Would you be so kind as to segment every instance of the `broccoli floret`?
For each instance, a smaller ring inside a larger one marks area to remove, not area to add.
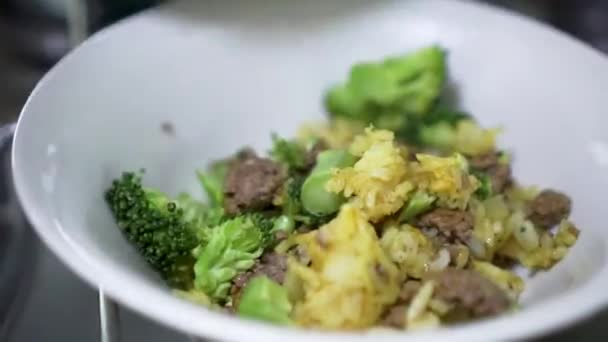
[[[456,126],[461,120],[470,119],[470,115],[466,113],[445,108],[439,107],[432,111],[417,124],[412,131],[408,132],[407,138],[411,142],[419,145],[440,148],[447,148],[453,145],[456,137]]]
[[[325,98],[327,110],[332,117],[362,122],[366,125],[371,124],[378,128],[394,131],[399,139],[408,143],[422,146],[448,150],[453,147],[459,137],[456,127],[459,122],[471,117],[466,113],[444,107],[440,102],[440,98],[446,78],[445,50],[436,46],[431,46],[401,57],[389,58],[381,62],[356,64],[351,70],[348,81],[329,90]]]
[[[480,186],[479,187],[475,192],[475,194],[479,199],[484,200],[492,196],[493,194],[493,188],[492,179],[487,174],[480,172],[475,172],[474,175],[480,182]]]
[[[273,235],[276,224],[278,217],[274,213],[253,212],[249,213],[245,213],[237,217],[244,220],[250,220],[262,233],[263,240],[262,240],[264,248],[268,247],[274,243],[274,237]]]
[[[439,106],[432,111],[421,120],[423,125],[431,125],[442,122],[454,126],[462,120],[467,119],[471,119],[470,114],[462,111],[450,109],[445,107]]]
[[[229,161],[223,160],[211,164],[207,171],[197,171],[197,176],[208,199],[208,207],[205,212],[205,218],[204,218],[206,226],[211,227],[220,224],[225,217],[224,204],[224,182],[228,168]]]
[[[224,198],[224,191],[223,193],[224,181],[228,167],[228,162],[224,161],[214,163],[210,166],[207,172],[197,171],[197,175],[200,182],[207,195],[210,207],[219,208],[223,206]]]
[[[273,133],[272,137],[273,145],[269,155],[276,161],[283,164],[292,172],[305,169],[307,165],[307,153],[304,147],[293,141],[288,141]]]
[[[258,276],[251,279],[244,288],[239,302],[238,311],[239,316],[284,325],[289,325],[293,323],[289,316],[292,309],[292,305],[289,300],[287,291],[284,287],[265,276]]]
[[[410,220],[418,215],[423,213],[431,209],[432,205],[435,201],[436,197],[422,191],[417,191],[413,196],[408,203],[401,212],[399,216],[399,222],[406,222]]]
[[[333,174],[333,170],[337,168],[344,168],[352,166],[356,163],[357,158],[345,150],[337,149],[324,151],[318,154],[315,166],[302,185],[301,189],[300,200],[305,211],[313,215],[320,216],[324,216],[333,214],[337,212],[346,199],[340,194],[333,193],[327,190],[325,186]]]
[[[171,200],[159,191],[143,188],[141,181],[141,174],[128,172],[123,174],[121,178],[115,180],[105,194],[106,200],[117,222],[118,226],[146,260],[167,282],[170,286],[181,289],[189,289],[192,285],[194,260],[190,252],[199,244],[198,233],[200,229],[199,225],[202,213],[202,207],[196,207],[195,202],[190,202],[188,206],[184,206],[185,196],[179,201]]]
[[[454,144],[456,134],[455,132],[455,128],[448,123],[444,122],[440,122],[425,126],[420,126],[418,130],[417,142],[422,146],[432,147],[442,149],[447,149]]]
[[[203,292],[214,301],[221,302],[227,300],[232,279],[239,273],[250,269],[254,264],[256,259],[260,257],[263,251],[272,240],[272,230],[275,220],[271,217],[267,217],[260,213],[251,214],[245,214],[226,220],[218,226],[211,229],[210,239],[207,244],[198,248],[197,259],[194,267],[195,279],[194,283],[196,289]]]
[[[294,231],[295,227],[295,221],[292,217],[284,215],[281,215],[274,220],[274,224],[271,231],[273,233],[277,233],[281,232],[286,234],[290,234]]]
[[[181,193],[175,200],[177,206],[183,210],[184,216],[184,220],[190,224],[189,226],[193,229],[200,244],[208,241],[211,228],[221,223],[226,218],[223,215],[223,210],[217,210],[193,198],[188,193]]]
[[[330,221],[335,215],[323,215],[319,216],[306,212],[303,208],[301,201],[301,191],[303,183],[306,179],[306,175],[295,174],[287,179],[283,188],[282,199],[281,201],[282,215],[276,218],[274,231],[292,231],[291,225],[293,224],[294,228],[299,225],[304,225],[311,228],[316,228]],[[289,227],[289,229],[282,229],[278,226]]]
[[[281,206],[283,210],[283,214],[292,217],[298,215],[302,212],[302,205],[300,200],[301,188],[303,183],[306,178],[304,175],[295,175],[289,178],[288,178],[284,185],[283,191],[282,202]]]
[[[346,83],[336,86],[329,91],[325,99],[327,109],[331,116],[360,121],[366,124],[372,124],[379,128],[400,132],[408,130],[408,126],[431,111],[437,103],[445,81],[445,51],[438,46],[431,46],[401,57],[389,58],[383,61],[374,63],[360,63],[352,67],[349,78]]]

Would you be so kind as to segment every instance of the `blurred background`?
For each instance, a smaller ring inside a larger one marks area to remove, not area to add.
[[[100,335],[97,292],[78,279],[55,259],[32,234],[24,219],[13,211],[7,216],[8,210],[0,210],[0,341],[100,341]],[[30,92],[41,77],[74,46],[91,34],[116,21],[162,2],[162,0],[0,0],[0,126],[15,121]],[[580,39],[608,54],[608,0],[478,0],[513,10],[547,23]],[[125,309],[121,309],[123,341],[187,341],[186,337],[159,326]],[[602,313],[584,324],[544,339],[566,341],[575,339],[592,340],[608,334],[608,313]],[[0,178],[0,209],[11,208],[10,173],[4,156]],[[30,259],[26,261],[19,252],[25,251]],[[7,154],[8,146],[2,146],[3,153]]]
[[[0,0],[0,78],[3,82],[0,91],[0,122],[4,123],[15,119],[19,110],[30,91],[43,74],[67,52],[75,44],[90,34],[120,19],[158,3],[163,0]],[[509,8],[546,22],[583,40],[601,50],[608,52],[608,1],[604,0],[487,0],[481,1]]]

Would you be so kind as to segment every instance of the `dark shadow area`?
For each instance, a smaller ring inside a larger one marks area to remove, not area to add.
[[[608,335],[608,308],[607,308],[578,323],[575,323],[570,326],[562,327],[561,330],[557,331],[543,337],[531,340],[534,342],[559,342],[582,341],[603,341]]]
[[[10,152],[13,126],[5,126],[0,128],[0,340],[5,341],[14,328],[14,323],[18,320],[33,285],[33,278],[36,271],[35,263],[39,250],[39,243],[20,208],[12,182]]]

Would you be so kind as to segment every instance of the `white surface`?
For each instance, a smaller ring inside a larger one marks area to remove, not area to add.
[[[43,79],[28,102],[21,117],[14,146],[14,171],[17,188],[29,217],[43,239],[70,267],[88,281],[101,285],[120,302],[169,325],[202,336],[241,341],[300,340],[365,340],[432,341],[455,340],[482,341],[522,337],[547,331],[585,316],[607,304],[608,273],[605,257],[608,233],[604,228],[601,204],[607,187],[605,157],[598,156],[607,140],[603,95],[608,83],[608,62],[598,53],[549,29],[512,15],[471,4],[437,0],[364,2],[316,1],[286,3],[273,1],[240,2],[179,2],[159,10],[150,11],[106,30],[68,56]],[[402,52],[436,41],[449,48],[451,75],[459,87],[462,104],[487,124],[503,124],[507,129],[503,142],[516,153],[516,175],[523,181],[565,189],[574,199],[574,218],[583,231],[579,242],[566,260],[551,272],[532,278],[524,296],[525,309],[518,314],[433,332],[417,333],[324,334],[283,329],[216,314],[173,297],[143,263],[116,229],[102,198],[103,191],[121,170],[147,167],[147,182],[166,191],[197,190],[193,170],[209,159],[225,155],[243,144],[267,147],[272,129],[289,135],[300,121],[321,117],[320,95],[329,84],[342,78],[352,62]],[[178,138],[165,137],[159,128],[164,121],[173,122]]]

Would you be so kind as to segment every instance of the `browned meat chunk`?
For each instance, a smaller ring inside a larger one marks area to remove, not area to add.
[[[237,160],[244,160],[252,158],[257,158],[257,155],[254,150],[248,147],[245,147],[237,152],[235,158]]]
[[[286,256],[271,252],[263,255],[260,259],[250,270],[241,273],[234,278],[231,290],[232,304],[234,309],[238,307],[238,299],[242,290],[251,279],[257,276],[264,275],[277,282],[282,284],[284,280],[287,267],[287,260]]]
[[[528,206],[528,217],[536,226],[548,229],[558,224],[569,216],[571,211],[571,201],[569,197],[559,192],[552,190],[544,190],[531,201]]]
[[[224,208],[228,214],[236,214],[245,210],[258,209],[262,209],[271,204],[275,194],[283,184],[285,176],[284,171],[277,163],[265,158],[259,158],[252,151],[246,150],[238,154],[236,160],[233,160],[229,167],[224,184],[225,202]]]
[[[469,163],[470,167],[476,170],[486,170],[495,166],[499,163],[498,159],[499,155],[495,152],[491,152],[486,154],[472,157],[469,159]]]
[[[401,287],[399,294],[398,301],[401,303],[409,303],[414,297],[422,286],[421,282],[416,280],[407,280]]]
[[[451,241],[459,240],[463,242],[467,242],[471,234],[473,226],[473,217],[469,212],[458,210],[454,210],[442,208],[437,208],[421,216],[418,221],[418,226],[422,228],[431,229],[436,229],[438,233],[444,236]]]
[[[417,293],[421,286],[421,282],[414,280],[408,280],[402,285],[397,302],[389,308],[385,313],[382,320],[382,325],[398,328],[404,328],[406,323],[406,311],[408,305]]]
[[[470,158],[469,163],[472,169],[484,173],[491,178],[492,186],[493,193],[501,193],[512,183],[511,172],[511,167],[507,164],[503,164],[499,162],[499,153],[495,152],[492,152],[487,154]]]
[[[490,177],[492,184],[492,189],[494,193],[502,193],[512,182],[511,173],[511,169],[509,165],[503,164],[499,164],[494,167],[488,170],[486,174]]]
[[[497,286],[489,280],[473,271],[452,268],[448,268],[440,273],[431,275],[431,279],[435,280],[435,296],[438,298],[455,305],[459,308],[465,310],[472,315],[476,317],[494,315],[503,312],[510,306],[510,301],[505,293]]]
[[[261,265],[258,271],[263,274],[267,276],[273,280],[281,284],[283,283],[285,275],[287,268],[287,256],[272,252],[264,255],[261,259]]]
[[[390,307],[385,314],[382,320],[382,325],[401,329],[405,327],[406,323],[406,315],[407,305],[402,304],[398,304]]]
[[[279,242],[282,241],[288,238],[289,236],[289,234],[287,232],[283,231],[277,231],[274,235],[274,237],[278,243]]]

